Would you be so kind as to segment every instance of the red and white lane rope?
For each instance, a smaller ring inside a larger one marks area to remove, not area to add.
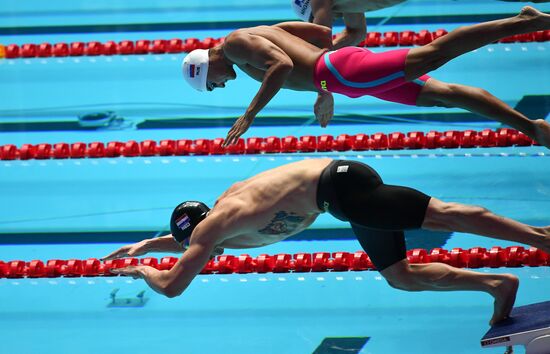
[[[218,38],[209,37],[202,40],[195,38],[182,39],[178,38],[171,39],[141,40],[134,41],[128,40],[116,41],[112,40],[104,42],[97,41],[64,43],[66,42],[54,43],[45,42],[39,44],[33,43],[0,45],[0,58],[14,59],[19,58],[35,58],[81,56],[101,56],[144,54],[169,54],[187,52],[197,49],[207,49],[215,46],[224,41],[224,37]],[[439,29],[435,31],[423,30],[417,32],[408,30],[399,32],[392,31],[384,32],[369,32],[359,46],[372,47],[387,47],[424,45],[448,33],[445,29]],[[508,37],[501,39],[499,43],[521,43],[550,41],[550,30],[546,30]]]
[[[334,272],[376,270],[366,252],[358,251],[353,253],[347,252],[325,252],[289,254],[285,253],[273,255],[262,254],[256,257],[245,254],[236,256],[232,255],[222,255],[210,260],[200,274],[229,274],[234,273],[245,274],[249,273]],[[53,259],[45,261],[38,260],[26,261],[20,260],[0,261],[0,278],[38,278],[115,276],[109,270],[128,266],[145,265],[161,270],[169,270],[179,259],[175,257],[164,257],[160,259],[150,257],[140,258],[131,258],[103,261],[94,258],[83,260],[75,259],[65,260]],[[436,248],[429,251],[424,249],[414,249],[407,251],[407,257],[411,264],[438,262],[461,268],[475,268],[488,267],[492,268],[507,267],[537,267],[550,265],[550,255],[536,248],[525,248],[521,246],[514,246],[503,248],[496,246],[489,249],[478,247],[468,249],[456,248],[449,250]]]
[[[398,132],[387,134],[382,133],[349,135],[343,134],[337,136],[327,135],[314,136],[258,137],[239,139],[236,144],[226,148],[222,146],[224,139],[184,139],[174,140],[168,139],[160,141],[146,140],[139,142],[132,140],[126,142],[116,141],[83,143],[85,142],[67,143],[63,142],[51,144],[47,143],[37,144],[23,144],[19,147],[11,144],[0,145],[0,160],[61,159],[132,157],[199,155],[222,155],[296,153],[363,151],[451,148],[482,148],[538,145],[524,134],[512,129],[503,128],[495,131],[488,129],[480,131],[469,130],[463,131],[431,131],[427,133],[417,132],[402,133]]]

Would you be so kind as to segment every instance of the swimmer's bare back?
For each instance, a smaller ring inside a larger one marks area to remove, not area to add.
[[[305,229],[314,221],[321,211],[317,208],[316,199],[317,185],[321,172],[333,160],[329,159],[311,159],[285,165],[263,172],[248,179],[234,184],[217,200],[211,214],[230,212],[233,216],[236,212],[240,231],[236,234],[224,239],[219,245],[225,248],[244,248],[261,246],[277,242]]]
[[[293,26],[302,26],[305,24],[297,23],[285,23],[280,25],[270,26],[260,26],[249,28],[240,29],[233,32],[226,38],[226,43],[230,43],[234,36],[245,36],[245,38],[249,38],[253,45],[265,45],[265,41],[258,40],[254,37],[260,37],[267,40],[278,47],[292,60],[293,68],[286,80],[283,87],[290,89],[302,91],[318,91],[313,82],[313,69],[318,59],[327,50],[316,47],[305,40],[293,34]],[[239,58],[229,57],[234,60],[239,68],[257,81],[262,82],[264,77],[265,71],[253,67],[247,64],[243,65],[239,63]]]

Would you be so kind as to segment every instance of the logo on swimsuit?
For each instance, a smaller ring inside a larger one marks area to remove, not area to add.
[[[329,210],[330,205],[329,202],[324,201],[323,204],[323,208],[325,212],[328,212]]]
[[[327,86],[327,82],[325,80],[321,80],[323,81],[320,81],[320,85],[323,90],[328,91]]]

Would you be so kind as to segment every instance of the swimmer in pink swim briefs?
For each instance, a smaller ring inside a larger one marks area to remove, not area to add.
[[[550,124],[543,119],[529,119],[483,89],[439,81],[426,75],[456,57],[508,36],[550,29],[550,15],[542,13],[527,5],[517,16],[458,28],[425,46],[375,53],[363,48],[347,47],[331,52],[320,48],[330,48],[330,28],[303,22],[290,22],[269,26],[261,26],[241,29],[231,32],[222,44],[207,50],[197,49],[188,54],[183,60],[182,69],[185,80],[194,88],[200,91],[209,91],[225,87],[226,82],[236,78],[235,65],[255,80],[261,82],[261,86],[244,114],[235,121],[224,142],[225,146],[234,144],[241,135],[245,133],[258,113],[277,93],[281,88],[318,93],[314,108],[315,116],[324,128],[333,116],[334,104],[332,93],[339,93],[353,98],[370,95],[389,101],[408,105],[427,106],[458,107],[500,122],[519,130],[546,147],[550,148]]]
[[[410,105],[415,105],[423,87],[431,76],[423,75],[411,81],[406,81],[404,68],[409,50],[407,49],[389,51],[381,53],[374,53],[365,48],[355,47],[345,47],[336,51],[324,53],[316,63],[314,74],[314,82],[318,90],[342,94],[352,98],[368,95],[377,97],[384,100]]]

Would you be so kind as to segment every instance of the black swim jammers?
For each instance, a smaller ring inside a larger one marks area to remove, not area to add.
[[[427,207],[431,197],[411,188],[384,184],[377,172],[367,165],[356,161],[333,160],[323,171],[320,177],[317,192],[317,205],[322,210],[327,211],[340,220],[350,222],[355,235],[375,266],[380,271],[406,258],[406,248],[403,230],[420,228],[424,220]]]

